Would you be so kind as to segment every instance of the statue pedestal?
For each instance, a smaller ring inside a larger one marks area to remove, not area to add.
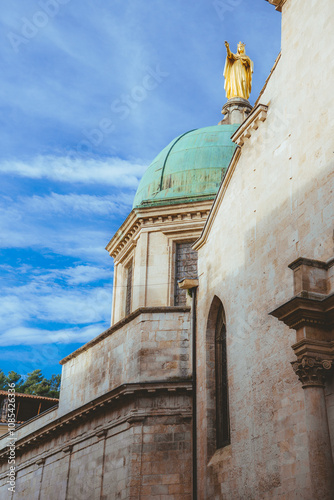
[[[239,124],[243,123],[250,113],[252,109],[252,107],[248,100],[243,98],[237,97],[229,99],[227,103],[222,107],[222,114],[226,116],[221,122],[220,120],[219,125],[234,124]]]

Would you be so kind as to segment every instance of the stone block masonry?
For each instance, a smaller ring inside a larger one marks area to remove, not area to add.
[[[45,429],[44,437],[40,432],[22,447],[18,457],[18,464],[15,500],[31,499],[42,500],[111,500],[180,498],[191,500],[192,474],[191,417],[191,385],[180,384],[173,387],[152,386],[145,388],[138,386],[125,389],[109,395],[110,400],[99,400],[93,412],[84,407],[71,418],[70,423],[64,422],[57,427]],[[4,460],[0,477],[0,498],[7,498],[6,465]]]
[[[167,307],[163,308],[141,308],[63,360],[63,375],[59,408],[39,417],[17,430],[17,475],[15,499],[58,500],[109,500],[179,498],[190,499],[192,483],[192,450],[191,443],[192,421],[191,343],[190,334],[190,312],[188,307]],[[7,498],[7,457],[4,437],[0,442],[0,498]]]

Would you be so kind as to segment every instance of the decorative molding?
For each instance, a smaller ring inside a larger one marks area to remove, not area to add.
[[[332,266],[333,258],[326,262],[301,257],[290,263],[289,268],[294,272],[294,289],[298,294],[288,301],[270,313],[290,328],[296,330],[296,342],[291,346],[297,357],[297,361],[292,362],[293,367],[304,387],[313,386],[324,387],[326,375],[330,370],[334,361],[334,293],[328,293],[331,289],[330,281],[331,281],[329,270]]]
[[[301,257],[299,257],[299,258],[292,262],[288,267],[293,270],[294,270],[303,265],[304,265],[321,269],[327,270],[334,265],[334,258],[332,258],[325,262],[323,261]]]
[[[63,448],[62,447],[62,451],[66,454],[67,453],[71,453],[73,448],[73,445],[68,445]]]
[[[214,197],[210,200],[167,206],[151,207],[131,210],[132,211],[106,247],[111,257],[118,261],[122,260],[133,248],[136,244],[139,234],[143,230],[167,230],[175,225],[180,233],[186,225],[202,229],[209,214]]]
[[[104,439],[107,434],[107,429],[104,428],[102,429],[97,430],[95,434],[98,439],[99,440]]]
[[[29,449],[34,448],[45,441],[55,437],[59,431],[62,433],[72,430],[74,425],[82,424],[87,418],[91,418],[95,414],[96,410],[105,411],[106,406],[114,406],[117,402],[129,397],[134,398],[139,394],[154,397],[159,397],[163,394],[190,394],[192,393],[192,380],[172,381],[174,380],[157,382],[125,384],[111,391],[104,395],[40,428],[23,437],[18,439],[16,443],[16,449],[18,454],[25,452]],[[132,423],[136,421],[138,416],[150,417],[151,416],[169,416],[178,415],[186,419],[192,416],[191,408],[175,406],[175,407],[162,408],[132,409],[121,419],[112,420],[102,429],[95,429],[85,436],[81,435],[74,439],[64,447],[63,445],[56,449],[51,450],[49,455],[62,451],[66,453],[70,452],[74,445],[91,437],[98,436],[100,432],[111,428],[124,422]],[[6,445],[0,452],[0,463],[7,460],[9,451]]]
[[[235,151],[227,170],[221,185],[216,196],[205,224],[201,235],[192,247],[198,251],[206,242],[208,238],[210,231],[218,212],[226,193],[227,189],[232,177],[241,154],[241,149],[239,146]]]
[[[277,67],[279,60],[280,62],[281,56],[281,52],[280,52],[277,57],[273,66],[266,80],[264,85],[261,90],[257,99],[254,105],[254,108],[256,108],[258,104],[259,104],[264,93],[273,74]]]
[[[324,360],[317,357],[316,358],[307,356],[304,356],[298,360],[291,363],[294,370],[302,384],[303,388],[312,386],[313,387],[324,387],[326,378],[326,374],[331,370],[334,361],[326,359]]]
[[[311,297],[295,296],[287,302],[270,313],[270,314],[286,324],[290,328],[295,330],[309,325],[312,326],[316,326],[326,330],[332,330],[334,323],[334,294],[323,297]]]
[[[252,111],[247,118],[236,131],[231,137],[232,141],[236,143],[238,146],[242,147],[244,144],[246,139],[250,138],[254,130],[257,130],[260,124],[266,120],[267,114],[268,106],[262,104],[258,104]]]
[[[298,358],[305,356],[315,356],[324,359],[328,358],[334,360],[334,341],[328,341],[306,338],[305,338],[292,345],[292,348]]]

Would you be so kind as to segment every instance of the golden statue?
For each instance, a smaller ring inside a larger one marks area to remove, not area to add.
[[[226,97],[230,99],[238,97],[248,99],[251,92],[252,83],[253,63],[249,57],[245,53],[245,44],[239,41],[237,54],[233,54],[230,50],[228,42],[225,40],[225,44],[227,51],[227,56],[224,70]]]

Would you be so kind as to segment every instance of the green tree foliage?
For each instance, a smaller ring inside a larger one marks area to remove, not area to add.
[[[12,371],[10,371],[7,376],[6,379],[7,384],[10,384],[15,383],[16,391],[19,392],[20,392],[22,386],[23,380],[22,376],[16,372]]]
[[[0,390],[5,390],[6,381],[6,377],[3,371],[4,370],[0,370]]]
[[[13,371],[10,371],[7,376],[0,369],[0,390],[6,390],[9,384],[14,382],[16,391],[17,392],[48,397],[58,398],[59,396],[61,377],[60,375],[52,375],[50,379],[46,379],[43,375],[41,370],[37,369],[30,373],[24,378],[19,374]]]
[[[61,375],[59,374],[57,375],[52,375],[50,381],[50,389],[49,391],[50,397],[59,398],[60,387],[61,381]]]

